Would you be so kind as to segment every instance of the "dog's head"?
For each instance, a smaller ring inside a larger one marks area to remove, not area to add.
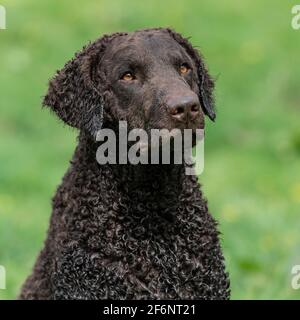
[[[49,89],[43,104],[50,107],[66,123],[81,130],[89,131],[93,136],[104,125],[111,126],[121,120],[127,121],[129,128],[154,129],[189,129],[204,128],[204,113],[212,120],[216,119],[213,103],[213,93],[214,83],[208,72],[203,59],[190,43],[179,34],[169,29],[149,29],[128,33],[118,33],[107,35],[85,47],[55,75],[49,84]]]

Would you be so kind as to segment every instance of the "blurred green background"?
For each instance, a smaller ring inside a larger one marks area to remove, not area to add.
[[[218,78],[216,93],[218,116],[216,123],[207,125],[205,171],[201,178],[211,211],[220,223],[222,242],[230,275],[233,299],[300,299],[300,292],[291,288],[291,267],[300,263],[300,89],[300,32],[291,28],[291,9],[295,2],[278,0],[216,1],[211,0],[199,1],[98,1],[79,2],[62,0],[24,1],[9,0],[0,2],[7,8],[7,29],[0,32],[0,264],[7,268],[7,290],[0,290],[0,299],[15,299],[23,281],[30,271],[44,240],[51,211],[50,200],[67,167],[75,146],[76,131],[64,126],[47,111],[40,108],[42,97],[46,91],[48,79],[87,42],[95,39],[104,33],[133,30],[146,27],[169,26],[186,36],[190,36],[193,44],[199,46],[206,59],[212,74]]]

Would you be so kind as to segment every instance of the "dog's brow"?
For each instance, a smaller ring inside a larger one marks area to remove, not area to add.
[[[126,46],[119,47],[115,50],[113,51],[111,56],[113,60],[114,59],[121,58],[125,56],[126,56],[126,59],[130,59],[131,56],[137,53],[137,47],[136,47],[132,45],[124,45]]]
[[[187,60],[187,56],[182,54],[181,52],[177,51],[169,51],[168,54],[168,56],[171,62],[174,63],[181,63],[184,61],[182,60]]]

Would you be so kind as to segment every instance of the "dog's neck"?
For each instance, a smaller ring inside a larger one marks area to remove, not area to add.
[[[107,164],[101,165],[97,162],[96,155],[99,144],[95,142],[91,136],[85,133],[81,132],[78,139],[79,143],[78,143],[72,163],[83,170],[87,168],[100,174],[104,172],[111,175],[111,179],[113,179],[131,190],[138,189],[142,190],[146,189],[153,190],[159,189],[161,193],[166,185],[181,186],[185,177],[185,167],[181,164],[140,164],[134,165],[129,163],[127,164]]]
[[[136,218],[132,219],[133,223],[139,223],[141,214],[146,217],[151,217],[155,214],[162,217],[166,221],[173,221],[176,217],[175,213],[182,207],[182,199],[200,198],[201,196],[198,184],[196,176],[187,176],[185,173],[185,166],[172,164],[164,165],[158,164],[144,165],[140,164],[136,165],[128,164],[108,164],[100,165],[97,161],[96,154],[99,144],[93,141],[91,137],[85,134],[81,133],[79,137],[79,142],[73,158],[71,162],[72,166],[71,171],[76,179],[78,178],[94,191],[105,192],[106,196],[118,199],[116,203],[126,203],[126,208],[130,208],[131,213],[136,214]]]

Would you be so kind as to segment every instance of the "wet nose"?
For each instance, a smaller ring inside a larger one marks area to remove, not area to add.
[[[196,118],[200,113],[200,105],[199,100],[196,94],[192,95],[188,95],[173,97],[169,98],[167,102],[168,108],[169,111],[172,117],[173,118],[180,121],[192,120]]]

